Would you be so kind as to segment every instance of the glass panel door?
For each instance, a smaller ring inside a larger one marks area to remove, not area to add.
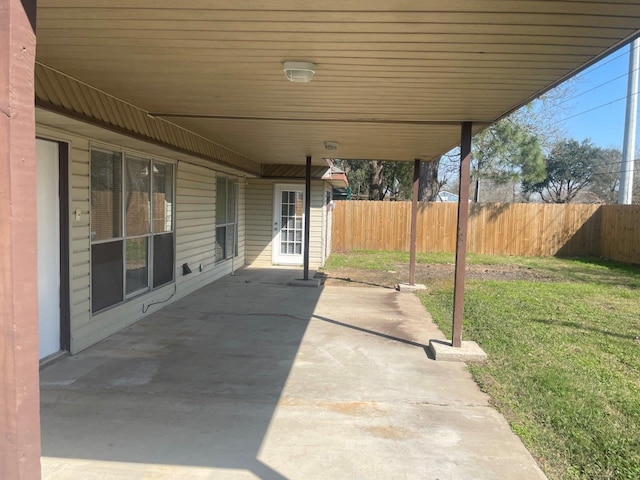
[[[304,248],[303,242],[304,234],[304,193],[302,187],[280,185],[276,186],[274,212],[274,232],[275,230],[273,260],[275,264],[302,264]]]

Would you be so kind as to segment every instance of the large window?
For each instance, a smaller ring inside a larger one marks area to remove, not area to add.
[[[224,177],[218,176],[216,183],[216,231],[215,258],[216,262],[226,260],[238,255],[237,228],[237,185],[232,179]]]
[[[97,312],[141,293],[173,281],[174,277],[174,168],[172,164],[107,150],[93,149],[91,153],[91,218],[92,312]]]

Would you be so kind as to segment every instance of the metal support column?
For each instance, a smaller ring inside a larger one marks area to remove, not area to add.
[[[304,233],[304,280],[309,280],[309,271],[310,231],[311,191],[311,163],[312,157],[307,155],[306,160],[305,187],[305,210]]]
[[[461,139],[459,191],[455,270],[453,323],[452,334],[452,347],[461,347],[462,337],[466,260],[466,253],[469,207],[470,173],[472,126],[471,122],[463,122],[461,132]]]
[[[414,171],[412,191],[411,229],[410,232],[410,252],[409,285],[415,285],[416,255],[417,233],[417,223],[418,201],[419,182],[420,164],[420,159],[414,159]]]
[[[0,479],[24,480],[40,479],[40,426],[38,341],[37,260],[36,173],[34,87],[36,0],[0,0],[0,266],[0,404]]]

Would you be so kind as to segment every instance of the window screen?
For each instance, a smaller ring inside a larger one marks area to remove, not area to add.
[[[92,245],[91,250],[92,280],[92,311],[96,312],[102,309],[120,302],[123,300],[123,273],[122,240],[111,242]]]
[[[125,210],[126,216],[126,236],[128,237],[144,235],[150,232],[150,161],[129,156],[126,157],[126,206]]]
[[[173,165],[158,162],[154,162],[152,176],[153,182],[153,233],[159,233],[168,232],[173,230],[173,170]]]
[[[129,294],[145,289],[149,286],[148,272],[148,237],[139,237],[141,238],[130,239],[126,239],[126,293]]]
[[[216,228],[215,257],[216,261],[220,261],[232,258],[232,256],[237,255],[237,227],[236,223],[237,209],[237,195],[238,189],[237,185],[232,179],[224,177],[217,177],[216,184]]]
[[[122,162],[120,153],[93,150],[91,154],[91,212],[90,216],[91,228],[91,237],[93,241],[105,240],[122,237]]]
[[[227,258],[226,250],[227,251],[226,244],[227,246],[227,234],[226,236],[227,226],[221,226],[216,228],[215,256],[215,261],[221,261]]]
[[[153,237],[154,241],[153,246],[154,255],[153,266],[153,286],[158,287],[172,281],[174,274],[174,236],[172,232],[167,234],[157,235]]]
[[[224,177],[217,177],[216,184],[216,225],[223,225],[227,223],[227,179]]]

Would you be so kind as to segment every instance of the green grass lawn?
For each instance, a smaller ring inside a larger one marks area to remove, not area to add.
[[[537,270],[552,280],[543,282],[517,280],[505,281],[467,280],[463,338],[477,341],[490,357],[486,364],[469,366],[481,388],[491,396],[496,407],[502,412],[551,479],[640,479],[640,268],[593,259],[571,259],[504,257],[470,255],[469,263],[492,265],[509,264]],[[445,334],[450,337],[453,287],[451,279],[439,279],[428,284],[428,292],[420,295],[422,302]],[[327,269],[343,267],[386,270],[401,262],[408,262],[408,254],[395,252],[356,252],[348,255],[333,257]],[[453,255],[420,255],[419,261],[423,263],[453,262]]]

